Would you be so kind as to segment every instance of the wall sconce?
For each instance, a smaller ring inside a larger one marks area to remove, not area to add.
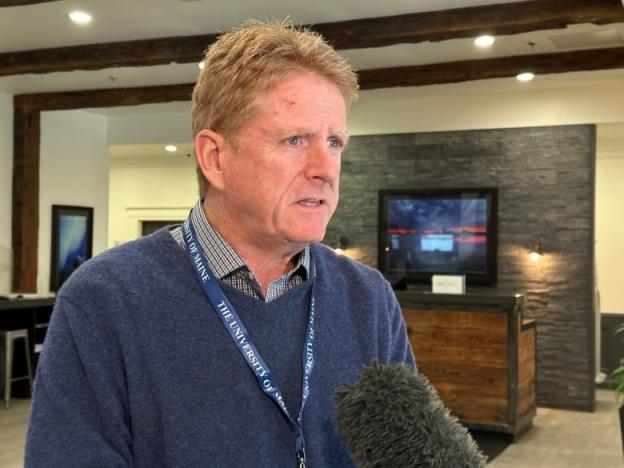
[[[334,250],[337,254],[341,255],[345,254],[345,250],[349,247],[349,240],[347,236],[340,236],[337,243],[335,245]]]
[[[530,251],[529,256],[531,261],[533,262],[537,262],[544,255],[541,241],[538,241],[533,247]]]

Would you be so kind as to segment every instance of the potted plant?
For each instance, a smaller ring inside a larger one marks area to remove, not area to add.
[[[624,401],[624,356],[620,360],[619,365],[609,376],[608,381],[614,388],[617,399],[621,403]],[[623,450],[624,448],[624,404],[619,404],[619,416]],[[619,333],[624,332],[624,324],[621,324],[616,328],[615,333]]]

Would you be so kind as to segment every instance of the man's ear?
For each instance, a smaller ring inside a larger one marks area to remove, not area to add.
[[[223,162],[225,148],[226,146],[224,137],[218,133],[208,129],[204,129],[199,132],[195,139],[195,153],[198,166],[211,187],[213,187],[218,190],[223,190],[224,186],[223,169]]]

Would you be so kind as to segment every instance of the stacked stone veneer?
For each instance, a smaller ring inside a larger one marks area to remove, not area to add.
[[[346,234],[358,258],[365,264],[377,267],[378,190],[385,189],[495,187],[499,188],[498,289],[504,292],[520,292],[526,294],[527,316],[537,318],[537,404],[570,408],[593,409],[595,404],[594,381],[594,336],[593,269],[595,126],[591,125],[406,134],[353,136],[342,160],[341,201],[325,237],[328,244]],[[540,239],[546,254],[538,264],[530,262],[527,249]]]

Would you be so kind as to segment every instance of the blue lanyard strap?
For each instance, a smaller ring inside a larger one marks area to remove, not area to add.
[[[305,446],[302,425],[303,410],[310,393],[310,379],[314,365],[315,317],[315,282],[316,272],[312,263],[312,287],[305,346],[303,356],[303,376],[301,406],[296,422],[289,414],[282,395],[270,370],[253,343],[249,334],[242,321],[220,286],[216,278],[212,272],[198,243],[195,230],[189,216],[183,225],[183,236],[187,253],[195,271],[197,277],[214,309],[232,338],[243,357],[254,374],[260,387],[278,406],[287,418],[292,427],[296,437],[296,447],[299,466],[305,466]]]

